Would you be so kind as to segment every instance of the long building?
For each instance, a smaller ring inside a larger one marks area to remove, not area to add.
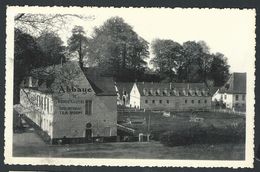
[[[110,139],[117,136],[117,97],[113,79],[108,77],[94,76],[89,75],[87,71],[81,69],[77,63],[73,62],[68,62],[62,65],[57,65],[33,70],[30,75],[21,83],[20,98],[20,103],[23,108],[28,109],[25,115],[49,135],[52,143],[56,143],[62,140],[65,140],[73,143],[86,142],[90,142],[95,138]]]
[[[138,82],[134,84],[130,94],[130,106],[136,108],[144,109],[159,110],[203,110],[211,108],[211,95],[209,89],[202,83],[162,83],[142,82]]]

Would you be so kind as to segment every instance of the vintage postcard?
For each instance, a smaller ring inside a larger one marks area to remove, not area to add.
[[[5,164],[106,166],[177,167],[225,167],[234,168],[253,167],[255,83],[255,9],[140,8],[65,7],[7,6],[6,74],[5,119]]]

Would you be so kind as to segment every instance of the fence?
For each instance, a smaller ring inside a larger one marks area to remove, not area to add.
[[[244,116],[246,115],[246,112],[232,110],[230,109],[210,109],[211,112],[216,112],[225,113],[237,115]]]

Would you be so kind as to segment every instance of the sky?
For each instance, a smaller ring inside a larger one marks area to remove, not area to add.
[[[70,32],[74,25],[79,25],[83,26],[86,32],[87,36],[91,36],[94,27],[99,27],[108,19],[114,16],[118,16],[123,18],[125,22],[132,26],[134,31],[140,36],[150,43],[153,40],[157,38],[162,39],[170,39],[181,44],[187,41],[198,41],[203,40],[208,44],[211,53],[221,52],[228,58],[228,62],[231,72],[245,72],[248,70],[248,66],[254,62],[255,54],[255,10],[223,9],[185,9],[177,8],[173,9],[167,8],[86,8],[79,10],[74,10],[86,16],[91,16],[89,20],[85,21],[74,19],[70,22],[66,29],[59,31],[60,35],[64,41],[70,36]]]

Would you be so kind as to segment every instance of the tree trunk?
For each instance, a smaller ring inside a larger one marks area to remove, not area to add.
[[[83,67],[83,63],[82,50],[82,41],[80,38],[79,47],[79,65],[82,70]]]

